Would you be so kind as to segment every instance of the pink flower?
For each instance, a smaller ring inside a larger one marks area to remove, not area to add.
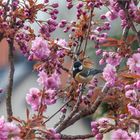
[[[48,76],[44,71],[40,71],[39,73],[39,77],[37,81],[38,81],[40,85],[42,85],[47,89],[57,89],[60,85],[61,83],[60,79],[59,74],[58,75],[55,71],[51,76]]]
[[[9,135],[11,135],[15,136],[19,135],[20,131],[19,127],[15,124],[11,122],[7,122],[5,125],[5,129],[8,131]]]
[[[102,140],[103,138],[103,134],[101,133],[99,133],[95,136],[96,140]]]
[[[102,53],[102,49],[98,49],[96,52],[96,55],[101,55]]]
[[[140,53],[137,53],[133,54],[131,58],[128,59],[127,64],[129,66],[129,70],[132,72],[137,73],[135,74],[140,74]]]
[[[131,135],[131,140],[140,140],[140,133],[136,132],[137,133],[132,132]]]
[[[3,116],[1,117],[0,118],[0,139],[4,140],[2,139],[6,140],[7,136],[8,138],[8,133],[6,129],[5,128],[5,123],[6,123]]]
[[[106,63],[111,64],[113,66],[118,66],[120,64],[121,60],[121,56],[117,53],[113,52],[109,52],[108,55],[107,60],[106,58]]]
[[[125,19],[126,19],[125,11],[123,10],[119,10],[119,13],[118,14],[122,20]]]
[[[98,128],[99,124],[97,123],[99,122],[93,121],[91,123],[91,128]]]
[[[47,41],[40,37],[36,37],[34,41],[32,41],[32,46],[30,52],[30,54],[34,56],[35,58],[39,59],[43,59],[43,60],[47,58],[48,56],[49,58],[50,51],[49,46],[47,42]]]
[[[139,79],[136,83],[136,88],[140,90],[140,81]]]
[[[69,49],[70,51],[70,48],[68,48],[68,43],[64,40],[66,39],[59,39],[57,42],[57,44],[61,47],[65,49]]]
[[[57,95],[55,90],[49,89],[47,90],[46,91],[46,98],[44,100],[44,104],[50,105],[56,103],[57,97],[56,99],[56,95]]]
[[[61,84],[59,75],[57,73],[53,73],[50,77],[49,76],[47,80],[46,78],[45,87],[48,89],[57,89],[60,85]]]
[[[114,11],[108,11],[105,15],[109,21],[115,20],[118,16],[116,12]]]
[[[31,88],[27,94],[26,96],[26,100],[29,105],[31,105],[31,106],[33,110],[37,110],[39,106],[40,100],[39,96],[40,97],[39,93],[40,93],[39,89],[35,88]]]
[[[125,85],[125,90],[131,90],[135,87],[132,85],[127,84],[129,85]]]
[[[117,129],[117,130],[113,132],[112,136],[112,140],[131,140],[131,139],[128,135],[127,131],[121,129]]]
[[[126,91],[125,95],[126,97],[131,99],[132,101],[136,101],[137,99],[137,95],[135,90],[130,90]]]
[[[133,106],[129,104],[127,105],[128,109],[128,110],[132,116],[139,118],[140,116],[140,110],[139,110]]]
[[[39,84],[40,85],[45,85],[45,83],[48,77],[47,72],[46,74],[44,70],[41,71],[40,70],[38,75],[39,77],[37,80],[37,81]]]
[[[8,140],[9,137],[11,137],[11,140],[13,139],[16,140],[16,139],[20,133],[20,129],[17,125],[12,122],[6,122],[4,118],[5,117],[1,117],[0,120],[0,140]]]
[[[98,123],[101,128],[106,128],[107,127],[109,123],[109,119],[107,118],[102,118],[98,120]]]
[[[54,128],[52,128],[49,130],[49,134],[52,140],[53,139],[60,140],[61,139],[61,135],[59,133],[58,134]]]
[[[116,78],[116,68],[113,66],[109,64],[108,63],[104,69],[103,74],[103,76],[104,78],[110,86],[113,86],[115,84]]]
[[[92,130],[92,135],[95,136],[99,133],[99,129],[97,128],[92,128],[91,132]]]

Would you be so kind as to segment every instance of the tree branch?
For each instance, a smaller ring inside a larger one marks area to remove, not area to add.
[[[95,113],[95,112],[99,106],[102,102],[105,96],[109,89],[110,88],[106,85],[105,85],[102,90],[102,92],[98,97],[94,103],[91,107],[92,108],[87,108],[83,110],[80,111],[73,116],[70,120],[63,124],[63,123],[57,128],[56,129],[57,132],[59,133],[65,129],[66,128],[70,126],[80,119],[84,117],[88,116],[94,113]]]
[[[82,139],[86,139],[94,137],[95,136],[91,133],[92,134],[79,135],[74,135],[76,136],[70,135],[63,135],[62,133],[61,137],[61,140],[71,140]]]
[[[44,124],[52,119],[56,114],[60,112],[63,107],[65,107],[70,101],[71,103],[72,98],[71,98],[63,105],[62,106],[62,107],[61,106],[59,110],[58,110],[51,116],[45,121],[41,124]]]
[[[76,103],[73,109],[67,118],[55,129],[59,130],[67,128],[64,126],[67,126],[67,124],[71,119],[73,116],[77,111],[80,104],[82,93],[83,95],[82,89],[83,91],[83,86],[82,84],[82,88],[79,95]]]
[[[8,81],[9,81],[7,89],[6,103],[7,113],[7,117],[8,121],[12,121],[12,118],[11,118],[13,114],[12,110],[12,106],[11,99],[13,87],[14,69],[15,71],[14,66],[14,48],[13,43],[14,43],[12,39],[10,43],[9,41],[9,57],[8,55],[9,63],[10,70],[9,73],[9,77]]]
[[[76,135],[72,136],[74,135],[69,135],[61,134],[61,140],[71,140],[82,139],[80,140],[85,139],[91,138],[96,136],[91,133],[89,134],[80,135]],[[109,132],[115,128],[112,126],[109,127],[104,130],[102,130],[99,132],[104,134],[108,132]]]

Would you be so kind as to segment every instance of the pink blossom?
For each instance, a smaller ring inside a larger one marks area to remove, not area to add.
[[[63,48],[67,48],[68,44],[65,40],[66,39],[59,39],[57,42],[57,44]]]
[[[92,130],[92,135],[95,136],[99,133],[99,129],[97,128],[92,128],[91,132]]]
[[[46,98],[44,100],[44,104],[50,105],[56,103],[57,97],[56,99],[56,95],[57,95],[55,90],[49,89],[47,90],[46,91]]]
[[[137,95],[135,90],[129,90],[125,92],[125,95],[128,99],[129,97],[132,101],[136,101],[137,99]]]
[[[113,86],[115,84],[116,78],[116,68],[113,66],[109,64],[108,63],[104,69],[103,74],[103,76],[104,78],[110,86]]]
[[[109,21],[115,20],[118,16],[116,12],[114,11],[108,11],[105,15]]]
[[[103,138],[103,134],[101,133],[99,133],[95,136],[96,140],[102,140]]]
[[[109,123],[109,119],[107,118],[102,118],[98,120],[98,123],[101,128],[106,128]]]
[[[31,88],[27,94],[26,96],[26,100],[28,104],[30,104],[33,110],[37,110],[39,106],[40,101],[39,94],[40,93],[39,89],[35,88]]]
[[[8,131],[9,135],[11,135],[15,136],[19,134],[20,133],[20,129],[19,128],[16,124],[9,122],[8,121],[5,125],[5,129]]]
[[[112,52],[108,52],[108,57],[106,59],[106,63],[110,64],[114,66],[118,66],[119,65],[121,61],[121,57],[118,53]]]
[[[140,133],[136,132],[137,133],[132,132],[131,135],[131,140],[140,140]]]
[[[102,49],[98,49],[96,52],[96,55],[101,55],[102,53]]]
[[[140,90],[140,81],[139,79],[136,83],[136,88]]]
[[[20,130],[18,126],[12,122],[6,122],[3,116],[2,118],[1,116],[0,121],[0,140],[8,140],[8,137],[12,137],[10,138],[14,140],[17,138],[18,138],[19,133],[20,135]]]
[[[58,134],[54,128],[51,128],[49,131],[49,135],[51,135],[51,139],[54,138],[52,139],[60,140],[61,139],[61,135],[59,133]]]
[[[129,85],[125,85],[125,90],[131,90],[135,87],[132,85],[127,84]]]
[[[47,89],[57,89],[60,85],[61,83],[60,79],[59,74],[58,75],[55,71],[51,76],[48,76],[44,71],[40,71],[39,73],[39,77],[37,81],[38,81],[40,85],[42,85]]]
[[[125,11],[123,10],[119,10],[119,14],[118,12],[119,17],[123,20],[124,19],[126,19]]]
[[[50,51],[49,46],[47,42],[47,41],[40,37],[36,37],[35,40],[32,41],[32,46],[30,52],[30,54],[34,56],[35,58],[39,59],[43,59],[43,60],[47,58],[48,56],[49,58]]]
[[[45,83],[48,77],[47,72],[46,74],[44,70],[41,71],[40,70],[38,75],[39,77],[37,80],[37,81],[39,84],[40,85],[45,85]]]
[[[60,85],[61,83],[59,75],[55,72],[56,73],[54,73],[49,77],[47,78],[45,82],[45,86],[48,90],[50,88],[53,89],[57,89]]]
[[[104,59],[100,59],[99,64],[102,65],[106,62],[105,61]]]
[[[5,140],[6,140],[6,139],[8,136],[8,132],[5,128],[5,123],[6,123],[3,116],[1,117],[0,118],[0,139]]]
[[[117,129],[117,130],[113,132],[112,136],[112,140],[131,140],[131,139],[128,134],[127,131],[121,129]]]
[[[105,43],[106,41],[106,37],[97,37],[96,40],[99,44]]]
[[[97,123],[99,122],[93,121],[91,123],[91,128],[98,128],[99,124]]]
[[[98,125],[99,127],[98,122],[94,121],[92,121],[91,124],[91,129],[93,136],[97,135],[99,132]]]
[[[128,110],[132,116],[139,118],[140,116],[140,110],[139,110],[130,104],[127,105],[128,109]]]
[[[137,53],[133,54],[131,58],[128,59],[127,64],[129,66],[129,70],[132,72],[137,73],[135,74],[140,74],[140,53]]]

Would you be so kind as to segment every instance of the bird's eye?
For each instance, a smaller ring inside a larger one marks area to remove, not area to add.
[[[79,68],[79,70],[82,70],[83,68],[82,64]]]
[[[73,71],[75,71],[75,67],[73,67]]]

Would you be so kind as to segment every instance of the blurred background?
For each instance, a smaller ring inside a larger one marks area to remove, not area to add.
[[[35,73],[32,69],[34,63],[32,62],[28,62],[26,58],[18,53],[17,51],[15,58],[15,70],[14,83],[14,87],[12,99],[13,110],[14,116],[24,119],[25,118],[27,103],[26,105],[25,98],[26,94],[31,87],[38,87],[38,85],[36,81],[37,79],[37,73]],[[8,54],[8,49],[7,44],[5,40],[3,40],[0,44],[0,88],[5,89],[6,89],[8,78],[8,62],[7,58]],[[64,134],[86,134],[90,132],[90,118],[86,118],[79,121],[74,125],[70,127],[64,131]],[[76,11],[75,9],[69,10],[66,8],[66,5],[65,0],[49,0],[52,2],[50,3],[57,2],[58,2],[60,6],[59,9],[59,15],[57,20],[59,21],[63,19],[67,19],[69,21],[74,20],[76,17]],[[98,68],[98,62],[99,58],[95,56],[95,51],[93,47],[94,46],[93,42],[89,42],[88,47],[88,55],[92,58]],[[5,95],[1,93],[0,96],[0,116],[4,116],[6,117]],[[121,33],[120,27],[118,27],[119,23],[118,25],[119,20],[114,23],[116,24],[112,24],[112,29],[110,33],[108,33],[112,36],[116,36],[119,37]],[[62,102],[60,101],[61,102],[57,102],[57,104],[48,107],[46,114],[49,114],[50,116],[62,106]],[[64,34],[62,30],[57,30],[53,35],[54,39],[58,37],[64,39],[64,37],[67,41],[68,37],[68,34]],[[59,115],[57,115],[48,123],[49,127],[52,127],[56,122],[59,118]],[[104,10],[97,10],[96,13],[96,18],[99,18],[100,13],[105,13],[106,10],[107,12],[107,8],[102,9]],[[44,19],[44,20],[49,17],[40,13],[38,15],[39,19]],[[38,28],[37,24],[36,24],[32,26],[36,31],[37,33],[38,29]],[[103,139],[108,140],[108,137]]]

